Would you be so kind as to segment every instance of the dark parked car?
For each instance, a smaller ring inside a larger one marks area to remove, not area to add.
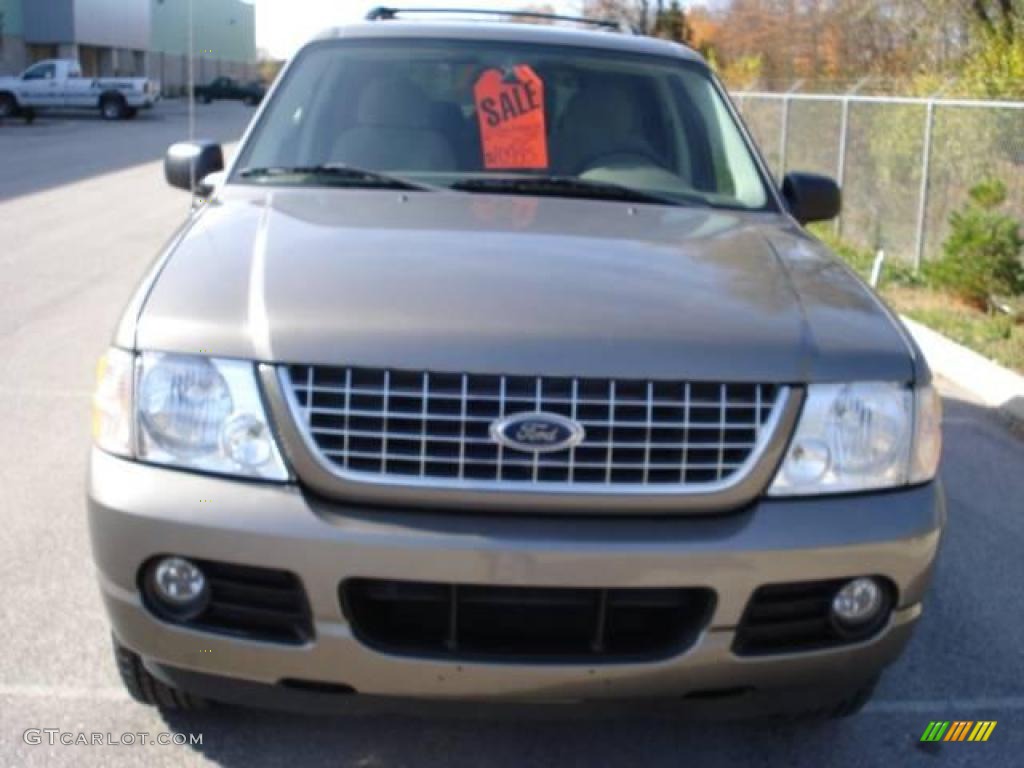
[[[218,77],[209,84],[204,86],[196,86],[195,91],[195,97],[198,102],[208,104],[215,100],[239,100],[250,105],[255,105],[261,102],[266,93],[266,87],[258,81],[243,83],[228,77]]]
[[[508,23],[418,23],[394,20],[381,10],[370,23],[330,31],[297,53],[225,173],[220,146],[202,141],[172,146],[164,166],[169,182],[210,198],[173,237],[126,310],[99,373],[88,498],[94,554],[123,681],[137,699],[165,707],[191,707],[206,698],[317,706],[375,696],[549,701],[653,698],[854,712],[867,701],[882,670],[899,657],[922,613],[947,513],[939,480],[940,406],[927,364],[896,316],[803,225],[837,215],[841,197],[833,180],[798,172],[775,184],[720,83],[697,52],[670,42],[626,34]]]

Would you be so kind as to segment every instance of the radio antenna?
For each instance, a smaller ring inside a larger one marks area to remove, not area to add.
[[[187,28],[188,82],[188,141],[194,144],[195,138],[195,93],[194,50],[194,15],[193,0],[188,0]],[[189,208],[190,214],[194,210],[196,181],[195,176],[196,165],[194,157],[190,164],[190,198]]]

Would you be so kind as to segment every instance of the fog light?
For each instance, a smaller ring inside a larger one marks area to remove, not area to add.
[[[187,559],[180,557],[168,557],[158,560],[150,570],[150,585],[155,597],[166,610],[181,618],[193,616],[201,612],[207,602],[209,589],[207,579],[199,567]]]
[[[867,624],[878,617],[886,601],[886,597],[882,587],[875,579],[864,577],[851,580],[845,584],[836,594],[832,602],[832,610],[834,615],[842,624],[852,627],[859,627]]]

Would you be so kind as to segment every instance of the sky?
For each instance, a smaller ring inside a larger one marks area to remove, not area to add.
[[[529,0],[380,0],[374,1],[352,0],[255,0],[257,46],[267,50],[276,58],[289,58],[301,45],[318,32],[329,27],[360,20],[370,8],[380,5],[403,7],[457,7],[505,10],[519,8],[529,4]],[[560,13],[578,13],[582,2],[578,0],[546,0]]]

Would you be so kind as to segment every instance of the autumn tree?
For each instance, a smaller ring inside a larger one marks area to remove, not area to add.
[[[766,87],[788,87],[801,80],[806,88],[840,89],[869,76],[874,87],[904,93],[960,92],[966,95],[1013,95],[1024,89],[1018,76],[1024,41],[1024,0],[710,0],[703,6],[656,0],[584,0],[582,7],[587,15],[626,20],[643,31],[687,43],[701,51],[723,73],[733,72],[746,83],[754,76]],[[969,94],[954,84],[962,81]]]

